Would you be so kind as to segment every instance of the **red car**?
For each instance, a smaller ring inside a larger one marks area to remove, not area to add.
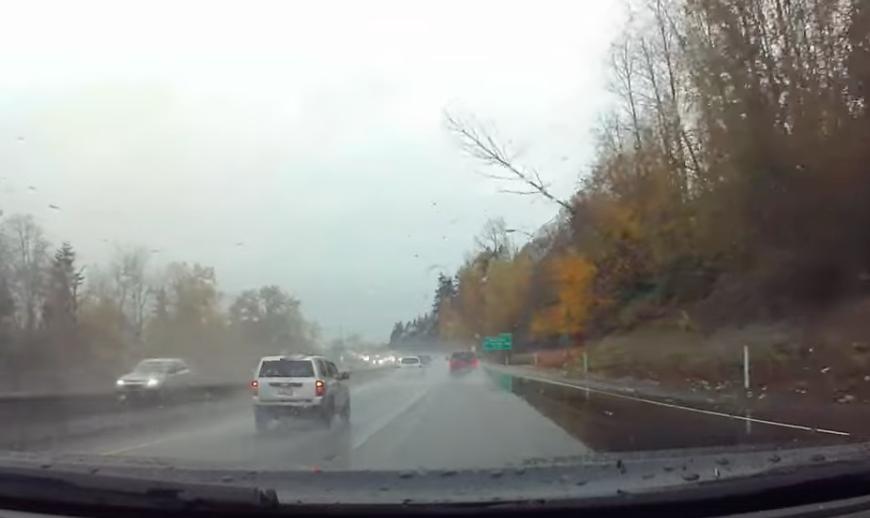
[[[476,353],[465,351],[451,353],[449,361],[449,368],[451,373],[455,373],[470,370],[479,366],[479,360],[475,354]]]

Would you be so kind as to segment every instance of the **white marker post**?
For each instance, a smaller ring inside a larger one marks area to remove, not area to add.
[[[583,372],[584,378],[588,377],[588,355],[586,351],[582,352],[583,368]],[[584,390],[585,400],[589,401],[590,397],[590,392],[587,386]]]
[[[750,361],[749,350],[748,346],[744,345],[743,348],[743,373],[744,389],[749,392],[750,386]]]

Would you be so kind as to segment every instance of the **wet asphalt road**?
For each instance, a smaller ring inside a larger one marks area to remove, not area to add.
[[[348,425],[337,418],[327,431],[314,422],[276,423],[270,433],[260,437],[254,432],[252,404],[246,400],[230,401],[212,417],[157,431],[124,432],[121,436],[98,437],[61,444],[55,448],[60,452],[166,458],[178,463],[215,465],[265,470],[276,469],[460,469],[518,465],[531,458],[550,458],[584,454],[589,450],[579,441],[550,420],[542,417],[529,403],[505,390],[481,369],[459,376],[449,375],[445,362],[436,362],[428,368],[389,370],[381,377],[351,388],[352,416]]]
[[[313,422],[293,422],[280,425],[263,437],[255,434],[251,402],[245,397],[223,403],[209,415],[154,429],[143,428],[55,444],[56,452],[171,459],[174,464],[215,466],[264,470],[309,469],[468,469],[513,466],[605,451],[627,451],[762,444],[771,446],[827,444],[843,439],[816,433],[725,418],[673,408],[665,408],[517,378],[483,368],[460,376],[449,375],[445,361],[437,359],[429,368],[388,370],[380,377],[350,386],[353,410],[350,424],[337,419],[329,430]]]

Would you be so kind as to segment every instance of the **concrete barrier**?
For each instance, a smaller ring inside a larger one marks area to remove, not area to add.
[[[250,393],[249,385],[245,383],[199,384],[165,398],[148,398],[131,401],[120,401],[114,390],[101,393],[31,394],[23,393],[0,395],[0,448],[27,449],[66,437],[96,434],[109,430],[145,423],[150,425],[168,420],[183,419],[188,416],[189,410],[205,405],[215,404],[235,398],[246,399]],[[393,370],[386,367],[351,370],[349,381],[352,385],[367,383]]]

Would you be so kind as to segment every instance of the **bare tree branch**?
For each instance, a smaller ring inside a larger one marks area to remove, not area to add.
[[[528,191],[501,190],[500,192],[527,195],[534,194],[539,195],[559,205],[571,214],[575,212],[574,208],[569,202],[556,197],[550,191],[537,170],[524,168],[514,163],[515,156],[510,154],[506,146],[500,143],[494,135],[480,124],[473,120],[463,120],[444,110],[445,127],[455,136],[460,147],[465,153],[487,165],[500,168],[510,174],[505,175],[483,175],[497,180],[521,182],[530,187]]]

